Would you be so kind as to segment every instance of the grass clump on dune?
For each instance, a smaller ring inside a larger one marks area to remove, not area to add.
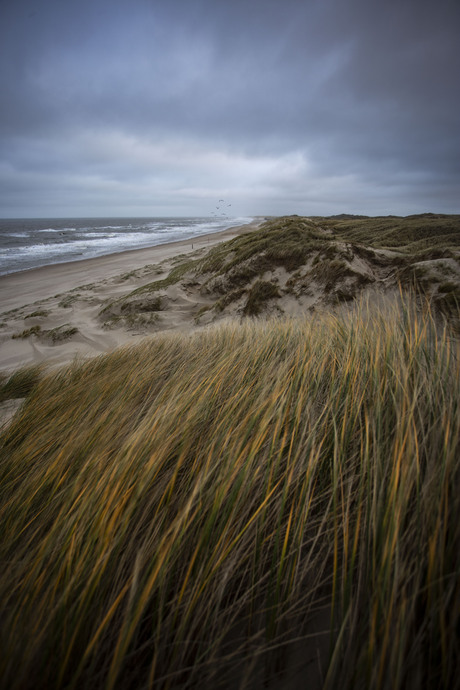
[[[281,295],[279,289],[275,283],[266,281],[258,280],[254,284],[250,289],[246,303],[243,309],[243,314],[250,316],[258,316],[262,310],[263,311],[268,301]]]
[[[255,277],[282,265],[288,271],[296,270],[305,263],[308,257],[314,249],[319,249],[324,243],[324,234],[312,223],[307,219],[296,217],[284,217],[279,219],[266,222],[258,230],[240,236],[213,248],[205,258],[198,264],[197,272],[201,274],[214,274],[225,276],[231,282],[236,271],[246,270],[248,273],[246,283]]]
[[[19,369],[10,375],[3,374],[0,378],[0,402],[11,399],[23,398],[31,393],[38,384],[43,375],[43,367],[39,365],[34,365]]]
[[[459,659],[455,628],[458,623],[460,508],[459,487],[460,365],[458,345],[446,330],[438,331],[430,315],[403,305],[372,316],[358,308],[352,318],[325,316],[313,322],[284,320],[229,325],[189,336],[166,335],[45,377],[33,391],[20,416],[1,436],[2,525],[0,595],[2,600],[0,677],[9,689],[240,687],[281,687],[299,672],[304,686],[321,688],[456,687]]]
[[[31,336],[35,335],[39,335],[41,331],[41,326],[39,325],[35,325],[27,329],[24,329],[22,332],[13,334],[11,339],[25,339]]]
[[[20,333],[11,335],[12,339],[25,339],[32,336],[36,336],[44,340],[47,340],[54,344],[68,340],[73,336],[78,333],[78,328],[70,326],[70,324],[64,324],[53,329],[46,330],[42,329],[40,325],[35,325],[28,329],[26,329]]]

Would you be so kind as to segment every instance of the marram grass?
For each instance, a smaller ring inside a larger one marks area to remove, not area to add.
[[[21,412],[1,438],[1,638],[0,681],[5,689],[100,689],[284,687],[321,688],[458,688],[460,513],[459,507],[460,367],[458,343],[429,316],[405,305],[375,313],[360,308],[350,317],[321,316],[311,321],[285,320],[228,325],[192,335],[165,335],[47,376],[34,388]]]

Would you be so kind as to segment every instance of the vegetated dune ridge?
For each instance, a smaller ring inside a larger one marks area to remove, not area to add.
[[[159,333],[137,345],[45,373],[39,365],[17,371],[0,382],[0,400],[26,399],[0,437],[1,543],[0,687],[10,688],[264,688],[458,688],[458,645],[460,545],[460,365],[458,331],[458,218],[430,216],[404,219],[305,219],[294,217],[271,220],[259,230],[163,267],[152,282],[151,266],[120,282],[124,291],[96,306],[99,322],[123,330],[144,319],[146,332],[167,324],[168,309],[155,311],[144,306],[186,290],[206,301],[188,315],[189,323],[224,320],[207,328]],[[40,340],[40,330],[16,341]]]
[[[165,333],[136,345],[40,377],[31,369],[6,384],[30,389],[27,400],[1,437],[2,532],[1,555],[0,683],[5,689],[138,688],[459,688],[459,650],[458,646],[460,542],[459,442],[460,436],[460,364],[458,340],[429,313],[404,300],[384,306],[354,305],[353,316],[324,314],[314,319],[247,320],[189,334]]]
[[[359,217],[305,218],[294,216],[274,219],[237,229],[238,236],[214,246],[208,244],[212,236],[196,240],[178,245],[183,254],[149,262],[161,248],[126,254],[119,261],[127,267],[123,272],[114,273],[115,259],[93,260],[92,272],[83,274],[91,277],[90,283],[78,283],[70,290],[54,288],[59,294],[19,303],[0,316],[0,369],[11,370],[21,365],[52,361],[60,363],[70,362],[77,352],[81,356],[98,354],[130,341],[140,341],[145,334],[174,329],[187,331],[225,319],[273,315],[303,315],[350,305],[359,294],[379,295],[411,286],[431,300],[434,311],[445,314],[453,321],[457,320],[460,291],[460,217],[426,214],[422,216],[373,218]],[[34,272],[30,272],[28,288],[34,296]],[[101,274],[95,279],[94,268]]]

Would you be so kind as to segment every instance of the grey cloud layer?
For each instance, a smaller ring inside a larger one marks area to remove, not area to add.
[[[2,11],[0,81],[4,101],[0,116],[2,192],[0,198],[1,215],[20,215],[19,203],[33,210],[39,198],[51,210],[62,185],[62,199],[71,199],[71,210],[100,201],[101,208],[114,202],[107,189],[116,188],[118,201],[125,193],[127,209],[137,184],[146,199],[134,202],[141,211],[152,197],[173,213],[175,205],[204,214],[217,187],[241,198],[241,212],[287,212],[286,205],[294,204],[292,211],[308,212],[313,203],[333,212],[342,204],[377,212],[425,210],[428,202],[434,210],[456,211],[460,178],[458,113],[460,104],[458,32],[460,25],[458,2],[400,2],[379,3],[331,0],[312,2],[260,0],[249,2],[135,0],[131,2],[33,3],[7,1]],[[252,191],[258,207],[251,207],[248,190]]]

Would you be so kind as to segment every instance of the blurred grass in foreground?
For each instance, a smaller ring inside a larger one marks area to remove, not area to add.
[[[0,677],[4,688],[124,688],[269,687],[368,688],[458,688],[460,496],[459,487],[460,368],[458,343],[426,313],[417,313],[409,303],[376,311],[358,307],[352,316],[317,316],[314,321],[285,320],[227,325],[190,336],[168,334],[47,376],[34,388],[20,415],[1,436],[1,646]]]

